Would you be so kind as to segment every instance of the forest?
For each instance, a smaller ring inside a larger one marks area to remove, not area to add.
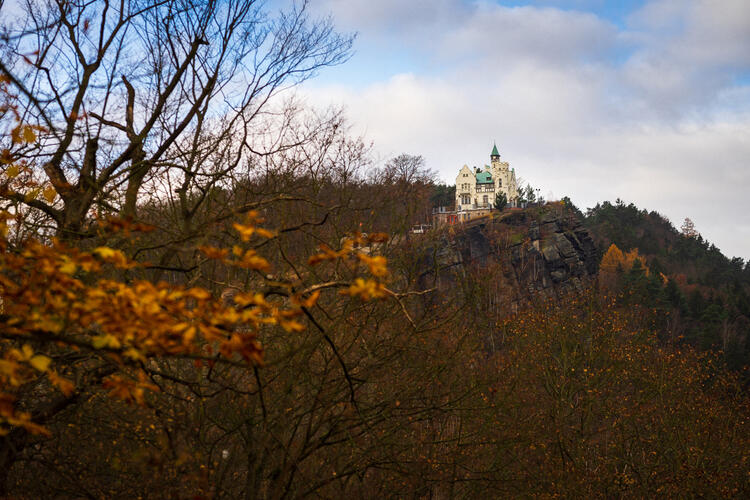
[[[644,234],[660,221],[630,205],[605,203],[582,215],[571,202],[529,206],[524,215],[533,221],[552,211],[556,217],[579,218],[597,239],[601,269],[585,288],[549,297],[531,294],[522,302],[503,301],[503,268],[466,262],[460,270],[427,268],[442,244],[460,237],[461,227],[447,227],[417,235],[409,231],[451,196],[420,156],[403,154],[378,165],[366,139],[352,134],[342,109],[311,109],[293,95],[294,86],[350,58],[354,36],[337,32],[330,19],[312,17],[304,1],[278,13],[255,1],[32,2],[16,19],[2,17],[0,43],[0,498],[388,498],[746,496],[750,493],[750,404],[747,394],[748,266],[725,258],[701,239],[667,230]],[[512,229],[486,235],[498,253],[530,243]]]

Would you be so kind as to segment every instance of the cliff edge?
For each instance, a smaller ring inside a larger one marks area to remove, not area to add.
[[[577,218],[554,207],[537,207],[529,209],[474,219],[463,225],[445,229],[438,238],[438,244],[424,254],[420,285],[426,288],[436,287],[445,291],[459,283],[481,284],[492,297],[490,302],[504,302],[515,305],[539,298],[554,298],[575,290],[581,290],[595,278],[598,267],[597,251],[593,238]]]

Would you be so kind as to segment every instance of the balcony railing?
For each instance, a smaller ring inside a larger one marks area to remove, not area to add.
[[[453,207],[444,206],[440,206],[438,207],[433,207],[432,212],[433,214],[444,213],[454,212],[455,211]]]

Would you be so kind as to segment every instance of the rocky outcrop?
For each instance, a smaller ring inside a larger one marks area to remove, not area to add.
[[[458,227],[451,234],[445,235],[435,251],[426,253],[422,278],[424,287],[436,286],[445,290],[456,285],[459,280],[493,279],[504,287],[502,295],[509,301],[516,304],[528,301],[538,297],[556,297],[574,290],[582,290],[594,277],[598,268],[595,243],[587,231],[576,218],[564,217],[551,212],[540,215],[538,211],[527,210],[505,214],[500,217],[480,219]]]

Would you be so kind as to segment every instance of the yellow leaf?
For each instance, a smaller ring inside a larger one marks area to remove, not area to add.
[[[46,356],[37,354],[30,359],[29,363],[32,367],[41,372],[46,371],[48,367],[51,362],[50,358]]]
[[[182,332],[190,327],[190,324],[185,322],[181,322],[183,323],[178,323],[172,326],[169,330],[171,332],[178,334],[182,333]]]
[[[200,288],[192,288],[187,291],[188,295],[198,300],[204,301],[211,298],[211,294],[204,289]]]
[[[18,176],[20,172],[20,170],[18,166],[14,164],[10,164],[12,165],[8,166],[5,172],[7,177],[11,179],[12,179]]]
[[[351,284],[349,288],[340,292],[341,294],[354,296],[358,296],[365,301],[373,299],[381,298],[385,296],[385,288],[382,284],[370,279],[366,280],[361,278],[357,278],[354,283]]]
[[[121,344],[118,339],[111,335],[100,335],[92,338],[92,346],[97,349],[100,349],[106,347],[117,349],[121,347]]]
[[[132,348],[128,348],[124,353],[124,356],[128,358],[132,359],[136,361],[145,361],[146,359],[141,352],[131,347]]]
[[[102,348],[106,346],[108,342],[108,339],[104,336],[95,336],[92,340],[92,346],[97,349],[98,349]]]
[[[23,140],[27,143],[33,143],[36,139],[36,135],[31,126],[25,126],[23,129]]]
[[[12,143],[17,144],[21,143],[22,142],[22,138],[21,125],[18,125],[11,130],[11,137]]]
[[[261,228],[256,228],[256,232],[258,235],[269,239],[275,237],[275,233],[272,231]]]
[[[200,251],[208,258],[213,259],[224,259],[228,255],[229,251],[228,249],[217,248],[209,246],[199,246],[198,249]]]
[[[371,257],[363,253],[359,253],[357,257],[369,267],[370,273],[374,276],[381,277],[387,275],[387,266],[386,268],[387,261],[385,257],[379,256]]]
[[[254,232],[255,234],[256,229],[255,227],[234,223],[233,226],[235,230],[239,232],[242,240],[247,242],[252,236]]]
[[[297,299],[299,306],[309,308],[316,304],[321,292],[319,289],[311,294],[307,299]]]
[[[23,354],[23,359],[26,360],[30,359],[33,355],[33,349],[28,344],[24,344],[22,348]]]
[[[29,190],[24,196],[25,201],[29,201],[33,200],[37,198],[41,191],[41,189],[39,188],[36,188]]]
[[[63,274],[71,275],[75,273],[77,268],[76,264],[71,260],[65,256],[63,256],[63,262],[59,268],[60,272],[65,273]]]
[[[234,263],[239,267],[250,269],[256,269],[266,271],[270,269],[270,265],[267,260],[262,257],[258,256],[253,250],[248,250],[242,257],[240,260]]]
[[[291,333],[304,331],[305,327],[297,321],[291,320],[280,320],[280,326],[286,331]]]
[[[135,266],[137,264],[131,263],[122,251],[106,247],[97,247],[92,251],[102,259],[116,266],[117,267],[127,269]]]
[[[186,330],[183,335],[183,343],[184,345],[188,345],[192,342],[196,335],[197,331],[197,329],[193,326],[192,326]]]
[[[110,259],[117,255],[118,251],[108,247],[98,247],[94,249],[94,253],[98,255],[104,259]]]
[[[36,327],[41,330],[56,333],[62,331],[62,325],[59,321],[52,318],[47,317],[43,317],[41,320],[36,323]]]
[[[57,193],[53,186],[48,186],[43,190],[43,195],[45,199],[48,203],[52,203],[56,197]]]

